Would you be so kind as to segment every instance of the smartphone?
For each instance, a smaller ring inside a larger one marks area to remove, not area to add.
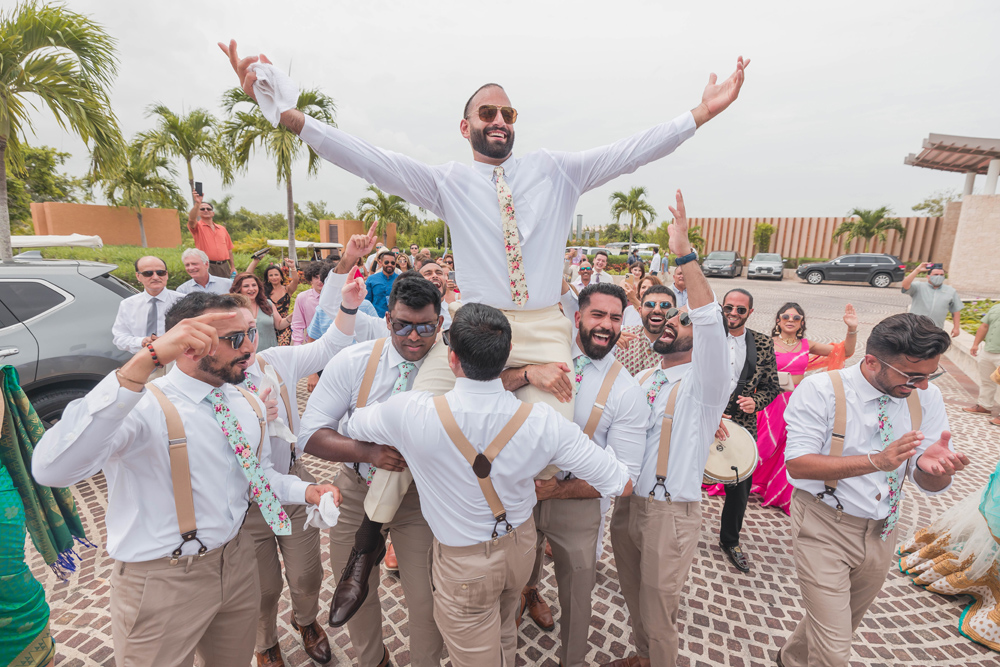
[[[195,182],[194,185],[194,189],[196,193],[200,196],[203,196],[203,186],[202,182]]]
[[[453,283],[455,280],[455,271],[449,271],[448,274],[448,280],[452,281]]]

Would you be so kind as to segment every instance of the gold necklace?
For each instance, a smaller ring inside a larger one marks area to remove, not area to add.
[[[780,342],[790,349],[799,345],[800,343],[798,339],[794,339],[792,343],[788,343],[783,337],[778,335]]]

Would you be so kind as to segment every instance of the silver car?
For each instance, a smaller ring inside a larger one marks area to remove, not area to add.
[[[37,250],[19,254],[11,263],[0,263],[0,364],[15,366],[20,383],[43,423],[48,427],[60,418],[63,410],[70,401],[82,397],[101,380],[132,356],[113,346],[111,331],[121,301],[137,291],[109,273],[117,266],[89,261],[42,259]]]
[[[750,262],[747,274],[747,279],[762,278],[777,278],[778,281],[783,279],[784,261],[780,254],[772,253],[757,253]]]

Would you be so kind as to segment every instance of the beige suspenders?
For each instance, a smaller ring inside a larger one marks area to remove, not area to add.
[[[623,366],[619,361],[615,360],[608,371],[600,388],[593,408],[586,424],[584,431],[588,438],[592,439],[602,415],[608,398],[612,389],[613,385],[619,374]]]
[[[435,407],[447,434],[457,448],[470,465],[476,475],[483,494],[486,499],[496,521],[492,535],[494,541],[498,539],[498,526],[502,520],[506,525],[506,533],[513,529],[506,519],[506,511],[489,477],[493,461],[523,424],[532,410],[532,404],[522,402],[515,414],[482,453],[478,453],[462,432],[456,421],[445,396],[438,396],[433,399]]]
[[[672,431],[672,424],[676,400],[681,381],[677,381],[672,387],[664,411],[664,415],[662,423],[657,457],[656,472],[656,481],[648,496],[648,503],[653,501],[656,488],[661,487],[667,502],[672,504],[671,496],[665,485],[667,474]]]
[[[366,408],[371,388],[373,384],[379,361],[387,338],[383,338],[376,340],[366,365],[356,404],[356,409]],[[352,466],[360,480],[362,477],[360,471],[360,464],[356,461]]]
[[[171,553],[171,565],[175,565],[180,557],[183,545],[192,540],[198,541],[200,547],[197,552],[199,556],[207,552],[207,548],[197,536],[197,529],[194,508],[186,435],[181,418],[176,408],[157,385],[150,383],[145,386],[157,400],[165,416],[168,433],[169,457],[170,471],[179,530],[183,542]],[[257,403],[249,392],[237,387],[252,406],[261,426],[261,443],[258,448],[258,456],[266,433],[266,421]]]
[[[846,398],[842,376],[839,370],[828,371],[834,391],[835,399],[835,411],[830,448],[830,456],[841,457],[843,453],[847,419],[846,410]],[[907,405],[911,419],[911,430],[919,430],[922,423],[922,409],[917,392],[913,390],[907,398]],[[824,480],[825,491],[817,494],[817,498],[821,499],[827,494],[831,495],[836,502],[838,512],[842,512],[843,508],[835,493],[839,480]],[[909,463],[908,459],[904,477],[908,471]]]
[[[288,417],[288,422],[287,426],[291,429],[291,415],[292,415],[289,397],[285,382],[278,372],[276,368],[274,368],[275,375],[278,379],[279,385],[280,396],[286,410],[286,414]],[[289,443],[291,452],[291,456],[290,460],[289,471],[294,464],[296,459],[296,443]],[[267,370],[268,364],[258,353],[257,358],[258,364],[260,365],[262,373]]]

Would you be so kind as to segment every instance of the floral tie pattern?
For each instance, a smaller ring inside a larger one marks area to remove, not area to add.
[[[886,472],[889,488],[889,496],[890,510],[879,538],[885,541],[891,533],[898,519],[899,504],[901,496],[900,492],[902,481],[896,469]],[[878,399],[878,426],[883,451],[893,440],[893,428],[888,419],[886,407],[890,397],[882,395]]]
[[[276,535],[291,535],[291,522],[271,488],[256,457],[243,432],[240,424],[232,414],[229,407],[226,403],[221,388],[216,388],[209,394],[208,399],[214,407],[215,418],[236,454],[243,472],[250,484],[250,499],[257,503],[265,520]]]
[[[583,378],[582,373],[585,367],[593,361],[587,356],[582,354],[574,358],[574,370],[575,374],[574,381],[574,393],[575,395],[578,391]]]
[[[494,170],[507,260],[511,298],[513,302],[519,306],[524,306],[529,299],[525,275],[522,266],[523,259],[518,234],[516,220],[511,191],[504,177],[504,170],[502,166],[496,166]]]
[[[416,368],[416,364],[408,361],[403,361],[397,365],[399,372],[399,376],[396,380],[390,395],[395,395],[407,390],[409,378]],[[366,479],[366,484],[370,486],[377,468],[374,465],[370,465]]]
[[[248,390],[255,394],[259,394],[257,386],[253,382],[250,377],[248,373],[245,373],[245,379],[244,384]]]
[[[651,384],[646,396],[648,404],[652,407],[662,386],[666,383],[667,378],[662,369],[657,369],[654,374],[652,384]]]

